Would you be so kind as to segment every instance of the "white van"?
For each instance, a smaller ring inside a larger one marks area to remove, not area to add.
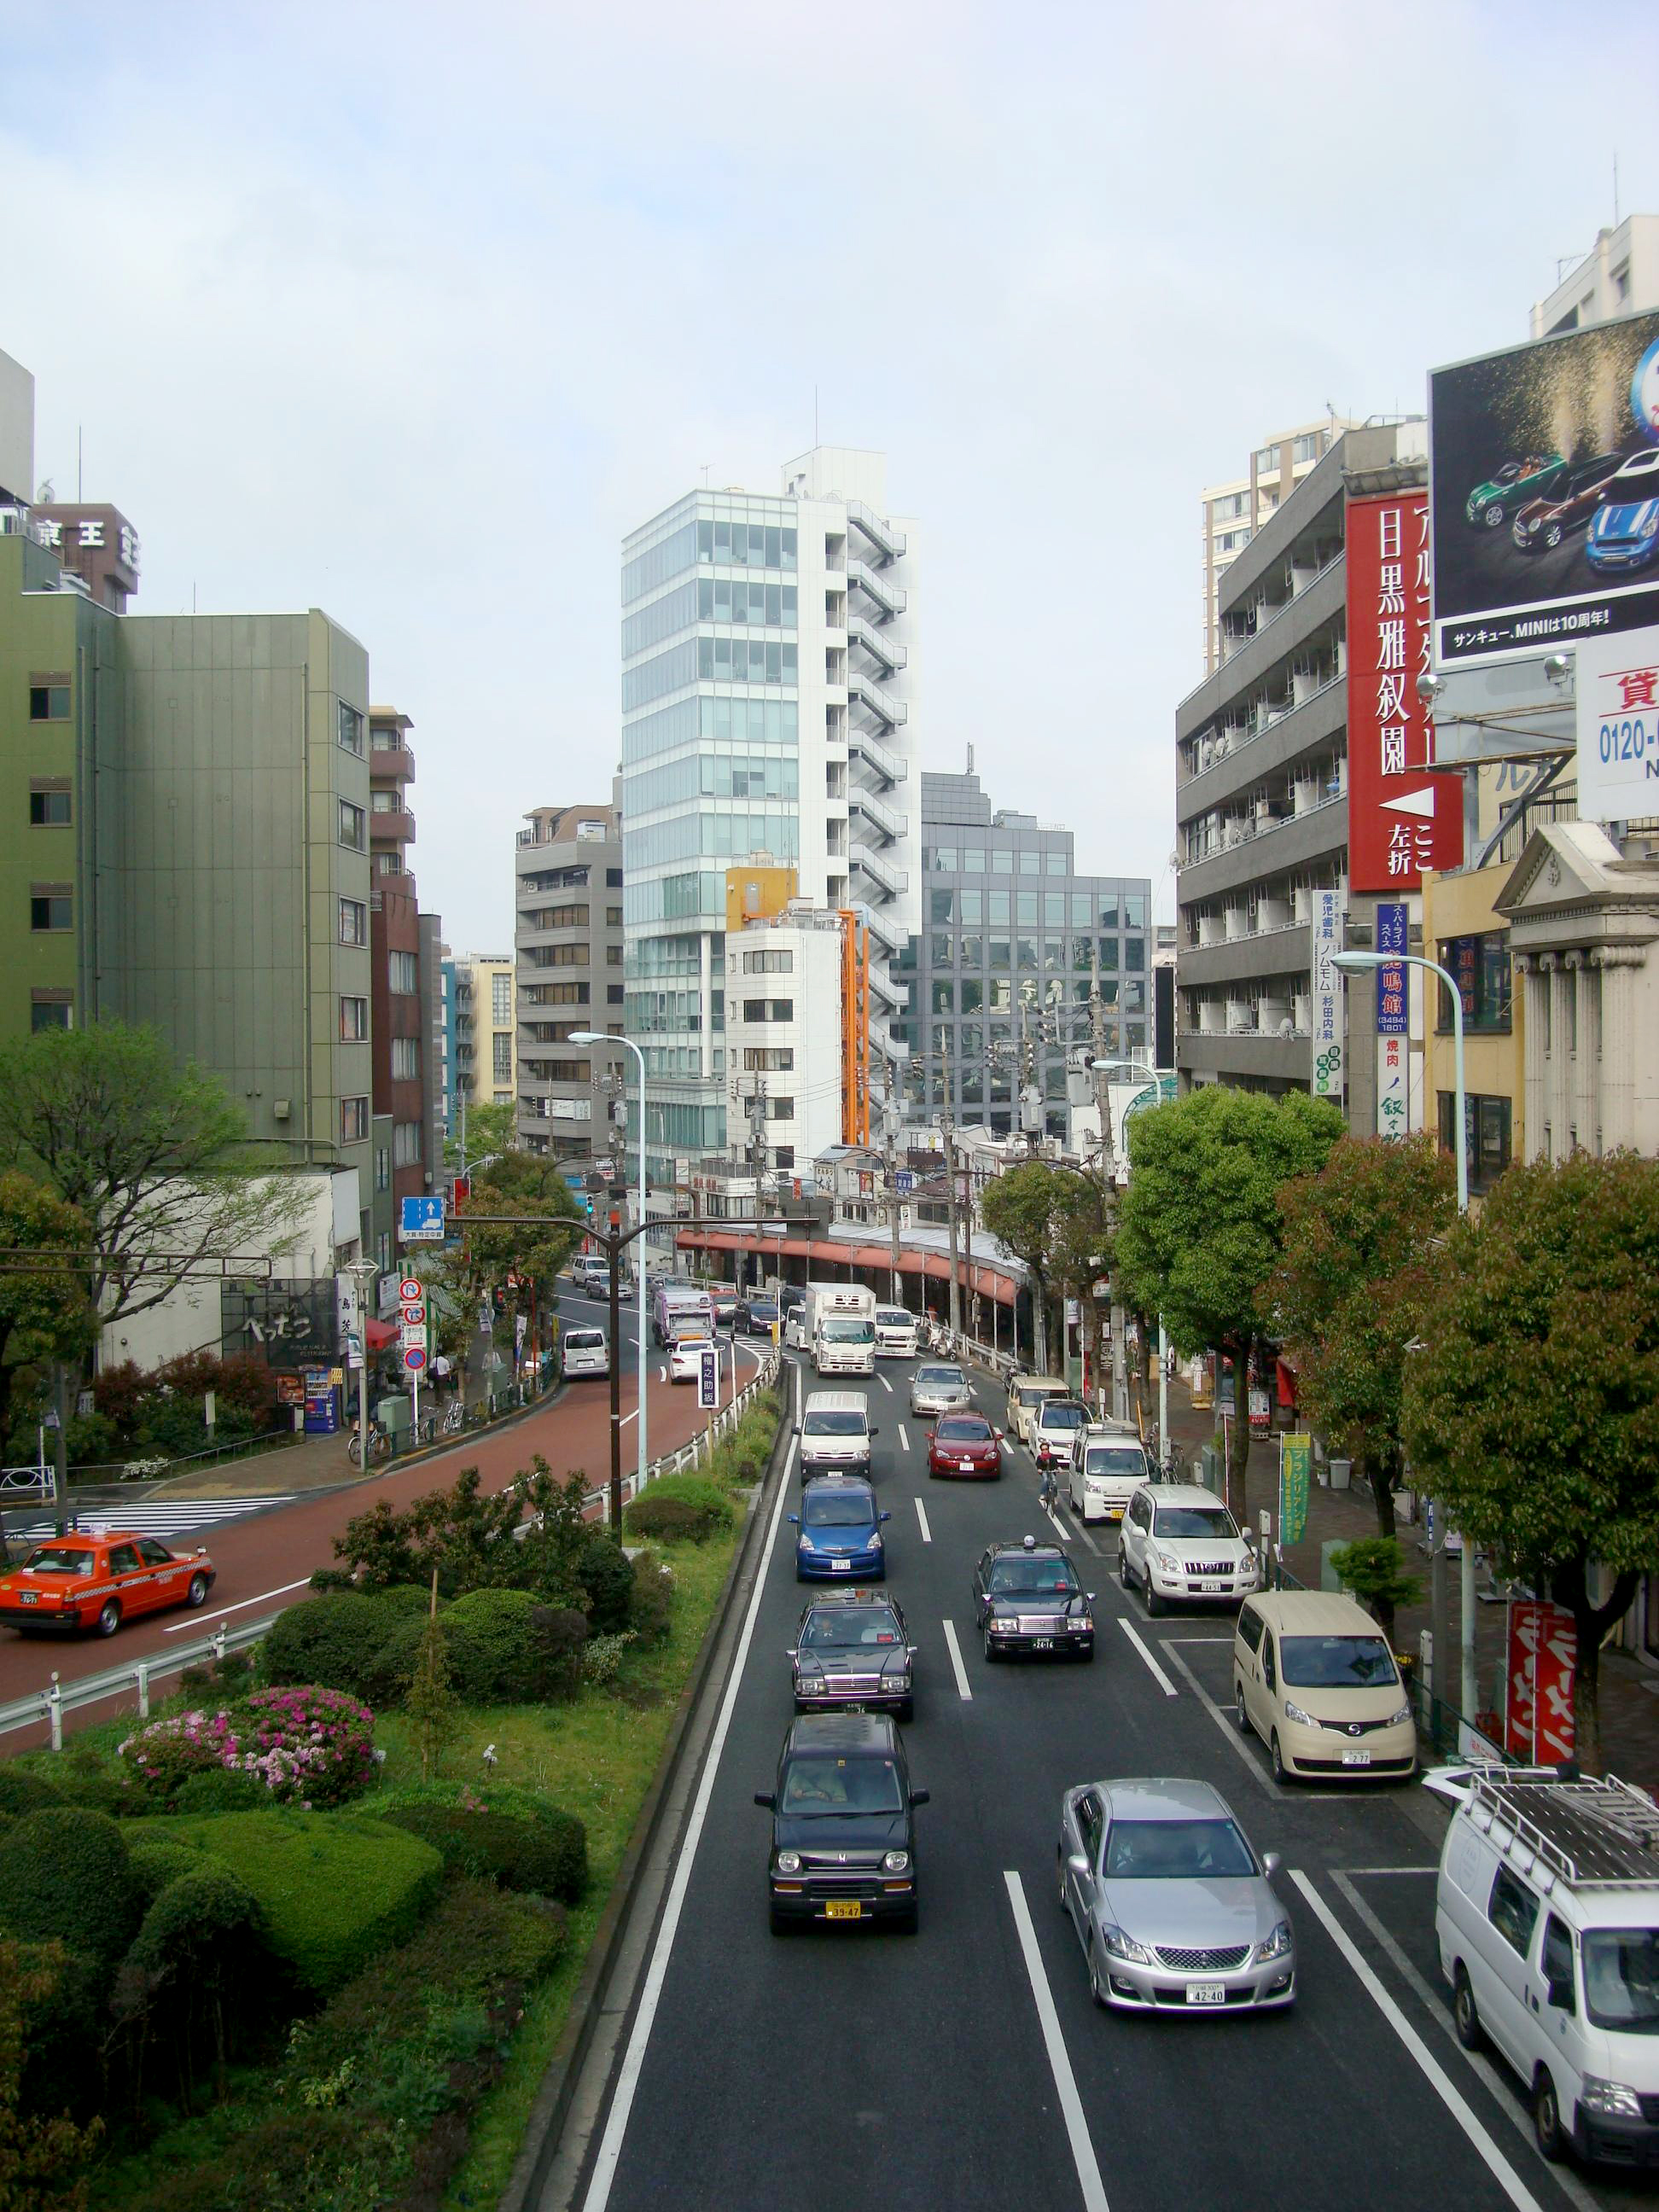
[[[1571,2147],[1583,2158],[1649,2168],[1659,2164],[1659,1809],[1645,1793],[1618,1779],[1569,1782],[1487,1767],[1431,1778],[1438,1794],[1462,1798],[1445,1837],[1437,1885],[1436,1929],[1442,1971],[1451,1985],[1457,2036],[1468,2050],[1489,2041],[1527,2085],[1539,2149],[1553,2160]]]
[[[876,1352],[878,1357],[915,1358],[918,1351],[917,1321],[915,1316],[902,1307],[878,1306],[874,1314]]]
[[[1134,1430],[1110,1424],[1090,1425],[1075,1434],[1066,1478],[1069,1502],[1073,1511],[1085,1522],[1106,1520],[1121,1522],[1131,1498],[1140,1486],[1153,1480],[1153,1471],[1143,1444]]]
[[[873,1440],[877,1432],[869,1424],[867,1401],[858,1392],[828,1390],[808,1393],[805,1398],[799,1437],[802,1480],[823,1473],[871,1474]]]
[[[605,1331],[601,1328],[574,1327],[566,1328],[562,1338],[563,1373],[567,1378],[588,1377],[608,1377],[610,1370],[609,1343]]]

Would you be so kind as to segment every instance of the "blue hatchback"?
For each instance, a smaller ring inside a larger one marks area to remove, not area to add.
[[[817,1579],[866,1582],[885,1577],[884,1545],[879,1528],[890,1516],[878,1509],[871,1484],[862,1477],[825,1475],[811,1480],[803,1489],[800,1512],[788,1516],[797,1525],[796,1574],[798,1581]]]
[[[1591,521],[1585,550],[1590,568],[1604,574],[1645,568],[1659,557],[1659,451],[1644,451],[1629,457],[1604,488],[1601,501]]]

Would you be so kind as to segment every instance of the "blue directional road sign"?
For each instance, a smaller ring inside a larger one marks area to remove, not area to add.
[[[913,1170],[896,1170],[894,1177],[894,1187],[896,1194],[901,1197],[908,1197],[914,1194],[915,1177]]]
[[[445,1234],[444,1202],[441,1194],[404,1196],[401,1200],[399,1241],[404,1244],[428,1243],[442,1243]]]

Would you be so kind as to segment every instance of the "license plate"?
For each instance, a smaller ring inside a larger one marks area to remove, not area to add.
[[[1358,1749],[1347,1749],[1343,1752],[1342,1762],[1345,1766],[1366,1767],[1371,1764],[1371,1754],[1368,1750]]]
[[[32,1606],[38,1603],[38,1593],[27,1589],[19,1592],[20,1603],[26,1606]]]
[[[1187,1983],[1185,1996],[1188,2005],[1225,2005],[1225,1984],[1219,1981],[1198,1981]]]
[[[846,1572],[850,1571],[851,1561],[838,1559],[831,1561],[832,1571],[838,1572]]]
[[[969,1459],[963,1459],[959,1462],[959,1470],[965,1472],[972,1472],[975,1462]]]
[[[1200,1583],[1197,1587],[1200,1594],[1224,1594],[1227,1592],[1229,1586],[1225,1582],[1215,1580],[1206,1580]]]
[[[1049,1637],[1030,1638],[1030,1648],[1036,1650],[1050,1650],[1054,1649],[1055,1639]]]
[[[827,1918],[856,1920],[862,1917],[862,1905],[860,1900],[832,1900],[826,1902],[825,1911]]]
[[[1106,1511],[1106,1519],[1121,1522],[1123,1517],[1124,1510],[1123,1506],[1109,1506]]]

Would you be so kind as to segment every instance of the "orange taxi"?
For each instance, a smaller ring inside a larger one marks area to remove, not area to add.
[[[111,1531],[94,1534],[70,1533],[40,1543],[21,1566],[0,1576],[0,1621],[26,1634],[80,1629],[112,1636],[125,1620],[175,1606],[198,1608],[205,1602],[216,1573],[205,1551],[176,1555],[153,1537],[130,1532]]]

